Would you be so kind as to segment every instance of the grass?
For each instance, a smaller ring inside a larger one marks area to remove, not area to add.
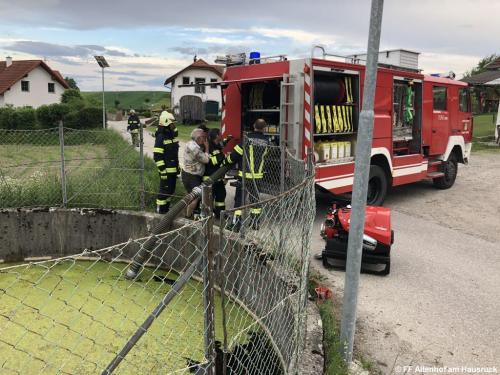
[[[473,135],[475,138],[482,137],[489,137],[487,136],[494,137],[494,130],[496,115],[496,113],[489,113],[485,114],[478,115],[474,117],[474,124]]]
[[[335,313],[334,301],[331,299],[323,301],[319,301],[318,305],[323,327],[323,343],[325,362],[325,375],[347,375],[348,373],[347,367],[342,357],[343,347],[340,337],[340,332]],[[318,276],[311,275],[309,282],[308,288],[311,295],[316,296],[315,288],[320,285]]]
[[[500,152],[500,146],[493,146],[486,144],[489,142],[494,142],[494,133],[496,118],[496,113],[490,113],[478,115],[474,117],[473,141],[472,152]]]
[[[66,182],[68,201],[68,207],[98,207],[128,209],[138,209],[140,205],[140,154],[117,133],[112,130],[100,131],[68,131],[65,137]],[[12,133],[0,148],[0,207],[61,206],[62,196],[58,141],[57,134],[46,134],[41,138],[38,133],[32,133],[32,137],[28,138],[24,135],[15,133],[19,140]],[[159,184],[159,178],[154,161],[146,157],[144,177],[145,187],[145,205],[147,209],[154,210],[156,206],[156,195]],[[184,187],[178,181],[175,195],[181,196],[185,194]]]
[[[63,373],[80,374],[99,374],[171,288],[170,284],[153,281],[153,275],[164,275],[176,280],[177,274],[146,269],[141,276],[142,282],[129,282],[121,276],[128,265],[124,263],[110,263],[102,261],[78,261],[67,259],[0,269],[0,290],[2,290],[0,308],[0,350],[2,354],[1,373],[20,373],[24,374],[55,373],[63,369]],[[163,373],[186,367],[185,356],[201,362],[204,356],[203,347],[203,285],[192,279],[172,301],[117,369],[118,374]],[[227,310],[227,321],[228,337],[239,342],[237,332],[253,323],[251,317],[241,308],[228,302]],[[215,324],[216,338],[220,340],[223,334],[221,319],[217,319]],[[215,313],[221,317],[221,297],[215,293]]]
[[[137,109],[141,108],[144,109],[160,109],[163,104],[170,108],[170,93],[163,91],[107,91],[105,94],[105,103],[107,108],[116,108],[115,101],[119,101],[118,107],[124,109],[128,109],[132,108]],[[90,105],[101,106],[102,100],[102,92],[83,92],[81,93],[83,97]]]

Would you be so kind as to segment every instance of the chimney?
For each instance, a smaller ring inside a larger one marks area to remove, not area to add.
[[[6,67],[10,67],[12,64],[12,57],[8,56],[6,58]]]

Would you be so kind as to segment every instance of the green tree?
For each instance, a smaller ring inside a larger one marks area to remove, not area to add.
[[[76,100],[83,101],[83,97],[81,95],[79,90],[75,89],[69,89],[65,90],[61,97],[61,102],[64,103],[70,103]]]
[[[70,89],[74,89],[80,91],[78,86],[77,85],[76,81],[72,78],[67,76],[67,77],[64,78],[65,80],[68,84],[70,88]]]
[[[500,58],[500,55],[494,54],[492,54],[481,59],[475,67],[470,70],[465,72],[464,74],[464,78],[466,78],[483,72],[486,71],[486,66],[493,61],[499,58]]]
[[[116,99],[114,101],[114,105],[116,109],[118,109],[120,104],[120,100]]]

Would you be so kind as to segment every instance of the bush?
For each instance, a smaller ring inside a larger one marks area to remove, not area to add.
[[[14,119],[14,115],[15,111],[11,106],[7,106],[7,107],[0,108],[0,128],[5,129],[13,129],[14,127],[14,122],[13,124]]]
[[[65,115],[69,113],[71,108],[67,104],[61,103],[62,104],[41,105],[36,111],[36,115],[39,127],[44,128],[49,128],[57,126],[59,121],[63,119]]]
[[[36,111],[31,107],[22,107],[16,109],[13,115],[14,121],[14,129],[31,129],[35,128],[36,124]]]
[[[0,128],[5,129],[33,129],[36,124],[36,119],[35,110],[30,107],[25,107],[15,108],[8,106],[9,107],[0,108]]]
[[[79,120],[78,120],[79,128],[98,128],[102,127],[102,109],[97,107],[86,107],[78,111]]]

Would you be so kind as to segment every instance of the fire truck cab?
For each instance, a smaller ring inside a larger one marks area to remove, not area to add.
[[[232,134],[238,143],[245,132],[252,130],[252,125],[257,118],[264,118],[268,124],[267,134],[281,144],[285,144],[297,158],[306,158],[309,151],[314,153],[315,180],[318,187],[336,194],[342,194],[352,191],[356,143],[365,71],[365,66],[352,59],[329,59],[325,58],[311,58],[292,60],[281,57],[277,61],[253,60],[250,64],[230,66],[225,71],[223,87],[222,135]],[[455,181],[458,163],[467,163],[470,155],[473,122],[469,91],[466,83],[450,79],[424,75],[417,70],[379,65],[375,101],[375,114],[368,198],[368,204],[382,205],[389,187],[431,179],[439,189],[451,188]]]

